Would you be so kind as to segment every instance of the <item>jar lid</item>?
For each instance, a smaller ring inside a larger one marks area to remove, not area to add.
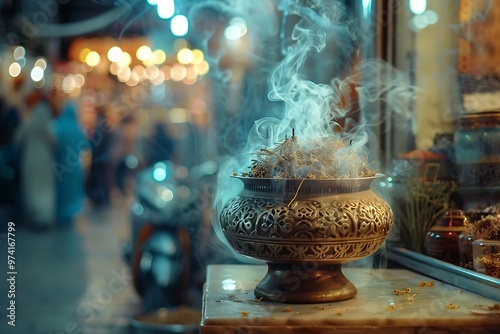
[[[500,109],[495,111],[489,111],[473,113],[468,113],[462,114],[459,118],[461,124],[467,126],[473,126],[477,125],[482,126],[500,126]],[[484,122],[486,124],[480,124]]]

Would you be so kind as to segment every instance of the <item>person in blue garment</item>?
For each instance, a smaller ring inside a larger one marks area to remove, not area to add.
[[[67,100],[64,104],[60,115],[55,124],[55,133],[58,143],[53,164],[56,180],[56,221],[58,225],[64,227],[71,226],[74,219],[83,207],[85,197],[84,184],[84,171],[82,165],[82,153],[89,148],[89,144],[80,126],[77,115],[77,106],[75,102]]]

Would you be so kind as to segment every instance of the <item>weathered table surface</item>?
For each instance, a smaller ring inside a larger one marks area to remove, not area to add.
[[[255,298],[253,291],[256,285],[264,276],[267,270],[266,265],[209,265],[207,272],[207,280],[205,286],[201,330],[201,334],[222,333],[332,333],[363,333],[369,331],[373,333],[500,333],[500,311],[493,312],[488,308],[495,305],[495,301],[405,269],[378,269],[346,268],[342,270],[357,288],[358,292],[355,298],[340,302],[316,304],[283,304],[259,300]],[[400,290],[411,289],[409,293],[397,294],[394,290]]]

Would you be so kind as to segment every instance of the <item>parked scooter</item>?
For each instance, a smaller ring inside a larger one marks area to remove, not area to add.
[[[216,237],[212,232],[211,220],[211,197],[217,169],[217,165],[212,160],[196,166],[189,170],[182,166],[176,166],[170,161],[161,161],[139,172],[137,176],[135,201],[131,208],[131,242],[126,253],[134,278],[134,287],[143,300],[143,311],[147,312],[162,307],[173,307],[179,305],[186,305],[201,309],[202,287],[205,280],[205,268],[209,258],[214,259],[211,253]]]

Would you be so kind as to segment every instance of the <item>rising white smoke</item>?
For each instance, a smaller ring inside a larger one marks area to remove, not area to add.
[[[219,215],[225,203],[240,191],[241,184],[229,176],[234,171],[247,171],[255,152],[262,148],[272,146],[292,134],[292,128],[299,139],[313,139],[338,136],[362,150],[369,141],[374,141],[371,129],[381,123],[390,112],[409,114],[409,105],[414,92],[407,82],[407,77],[382,60],[376,59],[359,59],[359,48],[364,36],[355,18],[342,1],[326,0],[227,0],[223,1],[197,1],[193,3],[190,17],[196,28],[198,39],[208,57],[221,109],[216,111],[219,118],[218,122],[225,125],[217,129],[216,135],[223,139],[225,158],[221,161],[218,188],[214,201],[214,227],[220,238],[224,240],[219,224]],[[245,19],[248,30],[245,47],[237,51],[229,49],[221,36],[221,32],[233,16]],[[230,105],[233,78],[242,75],[254,81],[241,81],[247,86],[237,91],[241,96],[238,106]],[[244,62],[245,66],[228,66],[223,64],[227,62]],[[259,90],[254,87],[265,87]]]

